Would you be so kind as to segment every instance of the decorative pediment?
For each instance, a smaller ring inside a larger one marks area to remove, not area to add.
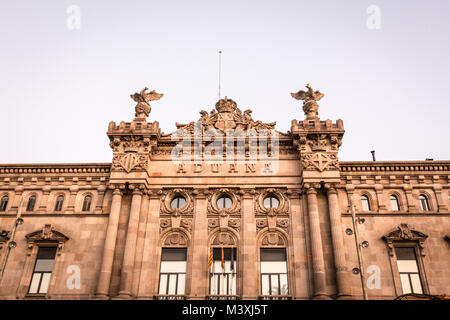
[[[254,121],[251,115],[252,110],[248,109],[243,112],[238,108],[236,102],[226,97],[220,100],[215,104],[216,110],[213,109],[210,113],[204,110],[200,111],[201,118],[199,119],[197,123],[193,122],[186,124],[182,124],[176,123],[177,129],[182,129],[186,130],[190,133],[194,133],[194,130],[199,130],[199,134],[207,130],[213,131],[217,130],[223,132],[231,129],[234,130],[240,130],[244,131],[254,129],[257,133],[261,130],[269,130],[274,129],[276,122],[268,123],[264,123],[260,121]]]
[[[404,240],[413,241],[425,241],[428,237],[429,236],[425,234],[415,230],[408,228],[410,227],[406,224],[401,224],[401,225],[397,227],[397,229],[382,237],[386,241],[406,241]]]
[[[408,241],[417,242],[420,254],[425,257],[424,242],[428,237],[428,235],[418,231],[412,229],[406,224],[400,224],[397,229],[382,237],[383,240],[387,243],[390,255],[393,256],[394,254],[394,243],[403,242]]]
[[[28,242],[45,241],[56,241],[62,243],[63,243],[70,239],[67,236],[60,232],[55,230],[54,229],[50,224],[46,224],[43,228],[42,230],[36,231],[29,234],[25,236]]]

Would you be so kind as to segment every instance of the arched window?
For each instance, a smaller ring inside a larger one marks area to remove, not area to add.
[[[64,200],[64,196],[63,195],[59,195],[57,198],[55,205],[55,207],[54,211],[61,211],[62,209],[63,204]]]
[[[423,211],[430,211],[430,209],[427,197],[423,194],[422,193],[419,197],[421,209]]]
[[[219,209],[223,209],[230,208],[232,205],[232,199],[230,197],[226,196],[221,196],[217,201],[217,206]]]
[[[362,195],[361,198],[361,206],[363,211],[369,211],[371,210],[370,206],[370,202],[368,196],[366,195]]]
[[[171,208],[174,209],[181,209],[185,207],[186,203],[186,199],[183,197],[179,195],[178,194],[171,202]]]
[[[8,196],[4,196],[4,198],[3,196],[0,202],[0,211],[6,211],[6,210],[8,204],[9,198]]]
[[[87,195],[84,199],[83,204],[82,211],[90,211],[91,204],[92,198],[90,195]]]
[[[392,211],[399,211],[399,204],[397,196],[393,195],[390,195],[390,202]]]
[[[36,197],[37,196],[33,195],[31,197],[30,195],[27,206],[26,211],[33,211],[35,206],[36,201]]]
[[[274,208],[272,209],[278,208],[279,204],[279,200],[275,197],[273,196],[269,196],[264,199],[264,207],[268,209]]]

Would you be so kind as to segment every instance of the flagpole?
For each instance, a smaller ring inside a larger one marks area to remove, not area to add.
[[[222,51],[219,51],[219,78],[218,93],[218,97],[220,101],[221,93],[221,55]]]

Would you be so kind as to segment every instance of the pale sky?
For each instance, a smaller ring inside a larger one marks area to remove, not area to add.
[[[377,160],[450,160],[449,94],[450,90],[450,1],[350,0],[296,1],[214,1],[116,1],[46,0],[37,1],[1,0],[0,5],[0,130],[1,142],[0,163],[34,163],[111,162],[112,154],[106,132],[109,121],[132,121],[135,103],[129,96],[146,86],[165,94],[161,100],[153,103],[149,121],[157,120],[165,134],[176,130],[175,122],[184,123],[199,120],[199,110],[211,110],[218,98],[218,51],[222,50],[222,95],[234,99],[242,110],[253,109],[253,119],[265,122],[277,121],[277,130],[284,132],[290,130],[291,119],[304,120],[301,102],[291,98],[290,93],[303,89],[308,82],[326,95],[319,103],[320,119],[343,119],[346,131],[339,155],[342,161],[371,161],[370,150],[376,150]],[[75,4],[80,10],[80,29],[70,30],[66,21],[73,16],[66,9]],[[367,20],[373,15],[366,12],[370,4],[380,8],[379,29],[368,29]]]

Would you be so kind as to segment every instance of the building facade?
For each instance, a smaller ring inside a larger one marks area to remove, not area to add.
[[[252,120],[251,110],[241,111],[233,100],[226,97],[218,101],[211,112],[202,111],[200,120],[186,124],[176,124],[177,130],[170,134],[161,133],[158,122],[148,122],[151,101],[159,100],[163,95],[145,89],[131,96],[137,103],[133,122],[110,123],[107,131],[113,156],[112,163],[23,165],[17,164],[0,165],[0,259],[3,263],[0,287],[0,299],[363,299],[363,293],[354,234],[358,231],[364,277],[364,287],[369,299],[391,299],[406,293],[450,294],[450,161],[343,162],[337,157],[344,135],[343,121],[320,120],[318,102],[324,95],[308,86],[308,90],[292,94],[295,99],[303,101],[304,121],[293,120],[291,130],[286,133],[275,131],[275,124]],[[352,207],[357,215],[356,231],[352,219]]]

